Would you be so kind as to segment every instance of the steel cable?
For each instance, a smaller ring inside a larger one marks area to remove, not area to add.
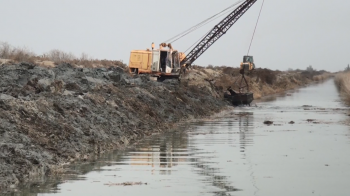
[[[225,9],[218,13],[210,17],[194,26],[188,29],[187,30],[180,33],[164,42],[165,43],[169,42],[172,43],[175,41],[176,41],[181,38],[190,33],[207,24],[215,19],[221,14],[229,10],[244,0],[240,0]]]
[[[194,31],[198,29],[211,22],[220,17],[228,12],[230,12],[233,10],[229,9],[231,10],[227,10],[227,11],[222,13],[216,17],[211,20],[207,21],[208,22],[201,24],[203,25],[198,26],[192,30],[188,32],[185,34],[184,34],[171,42],[172,43],[173,43],[178,40],[184,37]]]
[[[249,47],[247,54],[248,57],[251,47],[255,34],[257,27],[260,17],[263,7],[264,3],[265,0],[263,0],[262,4],[258,17],[255,27],[252,37]]]

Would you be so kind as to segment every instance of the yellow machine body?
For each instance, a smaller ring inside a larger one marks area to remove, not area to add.
[[[135,74],[151,74],[154,76],[165,77],[169,77],[176,78],[180,76],[180,63],[186,56],[185,54],[177,51],[178,50],[174,50],[170,44],[166,45],[167,44],[162,43],[159,49],[145,50],[132,50],[130,54],[129,65],[129,72]],[[154,48],[154,44],[152,44],[152,48]],[[169,47],[169,49],[165,49],[165,47]]]
[[[152,59],[152,51],[144,50],[132,50],[130,54],[129,65],[129,69],[130,73],[140,74],[141,73],[151,73]]]

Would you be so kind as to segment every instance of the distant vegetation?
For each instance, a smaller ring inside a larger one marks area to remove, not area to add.
[[[5,42],[0,42],[0,59],[6,59],[6,61],[0,61],[0,64],[6,63],[7,64],[25,62],[27,63],[47,65],[47,61],[51,61],[53,65],[57,65],[63,63],[67,63],[80,66],[87,67],[116,67],[114,66],[123,67],[127,66],[120,60],[106,60],[94,59],[87,54],[83,52],[80,57],[76,57],[74,54],[65,52],[55,49],[41,55],[37,55],[26,47],[14,47],[9,44]]]
[[[341,93],[344,99],[349,106],[350,104],[350,69],[349,65],[348,65],[343,72],[337,74],[335,78],[335,83],[338,89]]]
[[[28,49],[24,47],[23,48],[15,47],[12,46],[7,43],[0,42],[0,58],[5,59],[10,59],[14,61],[21,62],[34,62],[35,56],[35,54],[31,51]]]

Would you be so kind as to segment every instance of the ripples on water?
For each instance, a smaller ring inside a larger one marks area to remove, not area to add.
[[[179,132],[166,134],[146,139],[124,152],[117,152],[105,155],[92,164],[80,166],[76,169],[86,174],[75,177],[62,179],[58,181],[52,179],[43,184],[36,186],[32,186],[31,190],[24,191],[17,195],[34,195],[37,191],[41,195],[146,195],[267,195],[348,195],[350,191],[349,181],[350,175],[350,156],[349,127],[340,123],[349,120],[346,114],[349,110],[341,105],[332,81],[326,83],[301,89],[290,96],[278,97],[271,101],[257,103],[258,107],[244,108],[236,108],[225,116],[202,122],[197,122]],[[124,182],[142,182],[142,185],[124,186],[115,185]],[[274,121],[274,125],[268,127],[262,123],[266,120]],[[296,124],[288,124],[292,120]]]

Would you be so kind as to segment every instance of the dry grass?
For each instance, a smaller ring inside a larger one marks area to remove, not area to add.
[[[336,75],[335,79],[335,83],[338,89],[341,93],[343,96],[345,101],[350,105],[350,72],[346,72],[344,73],[340,73]]]
[[[267,95],[284,92],[287,90],[294,89],[309,83],[316,81],[322,82],[335,75],[324,71],[307,71],[299,70],[284,72],[276,70],[263,69],[259,68],[245,76],[249,85],[249,91],[254,93],[254,98],[258,99]],[[241,80],[241,76],[237,67],[228,67],[224,66],[216,67],[207,66],[206,68],[198,66],[194,66],[192,71],[183,78],[187,80],[189,85],[200,87],[207,86],[205,87],[213,89],[219,97],[230,87],[237,92],[239,91],[239,85]],[[202,80],[209,81],[203,83]],[[246,88],[242,90],[245,92]]]
[[[324,73],[320,75],[313,76],[313,80],[319,82],[321,82],[326,80],[332,77],[334,77],[334,74],[328,73]]]
[[[277,75],[276,71],[274,71],[267,69],[257,69],[256,73],[257,77],[257,81],[261,81],[259,82],[265,83],[269,85],[273,85],[277,78],[276,75]]]
[[[16,62],[21,62],[34,63],[35,61],[36,55],[31,51],[27,48],[23,47],[23,48],[18,47],[14,47],[5,42],[0,42],[0,58],[3,59],[8,59],[12,60]]]
[[[43,58],[52,61],[57,65],[63,63],[67,63],[81,67],[95,68],[98,67],[123,67],[127,66],[121,61],[111,60],[102,59],[104,60],[94,59],[87,54],[82,52],[81,57],[78,58],[71,53],[68,53],[55,49],[43,55]]]
[[[215,85],[218,89],[218,90],[223,91],[224,89],[224,91],[229,87],[235,88],[234,85],[234,83],[237,78],[235,78],[227,74],[225,74],[223,75],[217,79],[216,78]]]
[[[76,59],[78,59],[72,53],[68,53],[55,49],[54,49],[43,55],[42,58],[47,59],[54,62],[56,64],[64,63],[66,62],[70,62]]]
[[[60,64],[64,63],[68,63],[74,66],[79,67],[97,68],[98,67],[121,67],[125,68],[126,66],[122,61],[114,60],[106,60],[94,59],[87,54],[83,52],[80,57],[76,57],[74,54],[55,49],[43,54],[43,55],[38,56],[25,47],[22,48],[18,47],[14,47],[5,42],[0,42],[0,64],[8,64],[25,62],[47,67],[53,67]]]

